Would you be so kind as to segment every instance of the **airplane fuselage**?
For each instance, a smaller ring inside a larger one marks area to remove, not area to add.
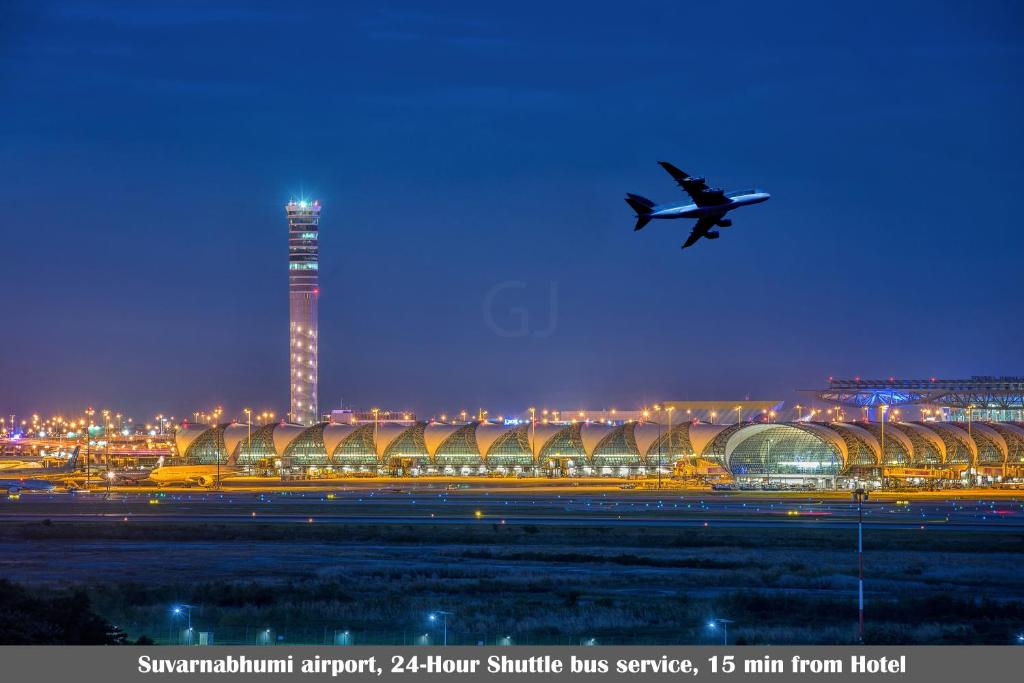
[[[52,482],[40,479],[0,479],[0,490],[6,490],[10,493],[16,493],[23,490],[36,491],[53,491],[57,486]]]
[[[226,477],[237,473],[238,467],[227,465],[206,464],[208,465],[166,465],[155,468],[149,474],[148,479],[160,486],[172,484],[196,484],[202,486],[209,486]]]
[[[770,195],[765,192],[752,192],[748,194],[742,194],[728,198],[727,202],[721,204],[700,206],[694,203],[682,205],[658,205],[646,216],[652,219],[698,218],[707,217],[720,217],[733,210],[745,206],[760,203],[769,199]]]

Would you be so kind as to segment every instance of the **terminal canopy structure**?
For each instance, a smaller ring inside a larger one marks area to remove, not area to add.
[[[830,378],[827,389],[804,392],[813,394],[819,401],[834,405],[868,409],[869,416],[877,415],[880,409],[909,405],[926,406],[942,410],[951,418],[961,420],[974,418],[999,421],[1024,420],[1024,377],[1000,377],[976,376],[969,379],[903,379],[889,378],[885,380],[863,379],[842,379]]]
[[[453,424],[437,422],[339,424],[322,422],[309,427],[282,422],[250,427],[239,423],[182,426],[176,433],[177,462],[184,464],[226,464],[254,473],[337,473],[362,472],[375,474],[438,475],[518,474],[542,476],[629,476],[663,472],[748,480],[794,481],[833,487],[840,478],[868,479],[890,476],[957,479],[969,476],[1024,476],[1024,423],[888,422],[811,422],[716,424],[688,421],[669,426],[652,422],[544,424],[499,424],[485,421]]]

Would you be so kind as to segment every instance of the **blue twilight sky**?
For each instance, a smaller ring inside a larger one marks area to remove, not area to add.
[[[6,0],[0,8],[0,199],[4,332],[0,338],[0,412],[76,411],[89,402],[146,418],[158,411],[180,415],[221,403],[230,417],[246,406],[283,412],[287,406],[286,200],[300,194],[321,198],[321,408],[380,405],[429,413],[487,406],[494,415],[536,405],[595,408],[671,398],[791,398],[794,389],[819,386],[830,376],[955,376],[1024,373],[1024,238],[1021,231],[1024,8],[1017,2],[439,3],[361,2],[62,2]],[[720,240],[680,252],[690,222],[656,223],[636,235],[624,191],[672,202],[683,195],[654,162],[663,157],[725,189],[759,186],[773,193],[771,202],[738,212]]]

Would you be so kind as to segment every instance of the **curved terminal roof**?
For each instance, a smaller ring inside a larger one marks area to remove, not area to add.
[[[646,457],[651,447],[655,445],[661,433],[664,433],[664,427],[648,422],[643,423],[635,423],[634,432],[634,439],[640,456]]]
[[[881,463],[881,445],[878,439],[868,430],[852,423],[840,422],[832,422],[827,424],[830,428],[844,430],[869,448],[876,464]]]
[[[273,435],[273,441],[275,449],[278,454],[283,454],[289,444],[307,429],[307,428],[300,425],[287,423],[278,425],[274,428]]]
[[[345,423],[328,423],[324,429],[323,438],[327,454],[333,454],[339,445],[352,435],[358,429],[363,426]]]
[[[699,455],[703,455],[706,448],[721,433],[733,425],[721,424],[711,424],[702,422],[691,425],[688,433],[690,441],[695,453]]]
[[[603,440],[614,432],[622,429],[625,425],[617,426],[613,426],[602,423],[586,423],[581,426],[580,435],[584,451],[588,458],[592,458],[597,447]]]
[[[476,427],[476,440],[480,451],[483,456],[486,456],[495,442],[504,435],[510,432],[515,431],[516,427],[511,427],[488,423],[478,423]]]
[[[210,462],[220,450],[223,462],[234,462],[244,453],[243,462],[251,463],[272,457],[281,457],[296,443],[304,462],[313,462],[322,448],[322,460],[327,463],[344,447],[351,462],[363,462],[373,449],[381,464],[389,456],[436,458],[442,450],[449,463],[465,462],[476,454],[482,465],[498,443],[505,464],[531,462],[523,449],[532,450],[534,458],[558,456],[577,460],[580,465],[614,465],[652,463],[649,457],[659,449],[659,432],[663,449],[667,443],[668,427],[652,423],[627,422],[619,425],[600,423],[548,424],[531,424],[503,425],[488,423],[449,424],[420,422],[411,424],[383,423],[376,427],[376,439],[372,448],[373,424],[320,423],[311,427],[281,423],[252,426],[252,445],[247,424],[191,425],[179,427],[173,439],[178,453],[187,460]],[[672,449],[674,457],[691,453],[728,464],[733,453],[746,441],[776,428],[780,444],[812,444],[785,430],[795,430],[809,436],[838,455],[844,467],[867,464],[862,455],[870,453],[873,467],[881,464],[881,425],[839,422],[819,423],[802,421],[794,423],[750,423],[728,425],[684,422],[673,426]],[[965,424],[942,422],[911,422],[885,423],[886,450],[897,446],[908,454],[910,466],[977,462],[981,452],[981,464],[1024,463],[1024,424],[991,422],[972,422],[970,434]],[[779,462],[799,462],[798,457]]]
[[[450,437],[462,428],[464,425],[431,422],[426,425],[424,429],[424,442],[429,456],[433,457],[436,453],[439,447]]]
[[[408,425],[404,425],[393,423],[383,423],[376,426],[374,443],[379,456],[383,456],[391,445],[396,442],[407,432],[413,428]]]
[[[224,439],[226,453],[229,459],[233,459],[237,456],[237,452],[240,445],[249,435],[250,425],[241,423],[232,423],[225,428],[223,437]],[[260,427],[257,425],[252,425],[251,427],[254,431]]]
[[[188,426],[180,427],[176,430],[174,440],[176,449],[178,453],[184,455],[187,451],[190,445],[201,435],[207,432],[211,427],[207,425],[189,424]]]

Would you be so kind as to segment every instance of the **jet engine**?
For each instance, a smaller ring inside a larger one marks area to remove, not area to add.
[[[732,219],[721,219],[715,223],[716,225],[722,227],[732,227]]]
[[[708,231],[704,236],[709,239],[718,239],[720,236],[720,232],[718,231]]]

